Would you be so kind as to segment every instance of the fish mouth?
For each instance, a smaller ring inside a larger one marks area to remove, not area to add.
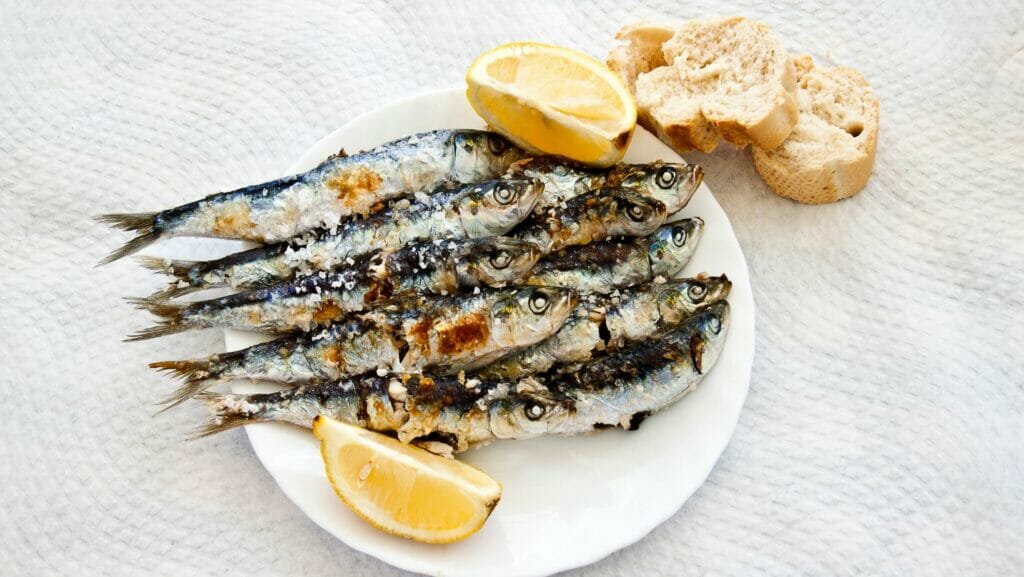
[[[532,178],[526,187],[520,198],[519,209],[523,218],[530,214],[544,192],[545,186],[544,182],[537,178]]]
[[[703,181],[704,173],[702,168],[698,165],[692,165],[692,170],[689,171],[689,175],[683,186],[680,186],[679,195],[679,201],[678,208],[673,213],[678,211],[687,206]]]
[[[690,197],[702,183],[704,175],[704,171],[700,165],[693,165],[687,182],[687,186]]]
[[[717,277],[711,277],[711,280],[715,282],[719,287],[719,298],[726,298],[731,293],[732,283],[725,274],[722,274]]]

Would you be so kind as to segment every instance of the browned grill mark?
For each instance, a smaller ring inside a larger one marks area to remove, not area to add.
[[[393,294],[394,287],[389,280],[374,279],[370,281],[369,287],[364,295],[363,300],[364,304],[370,304],[390,298]]]
[[[334,301],[323,301],[313,313],[312,319],[315,324],[319,325],[323,325],[339,319],[343,316],[344,312]]]
[[[438,346],[438,353],[444,355],[456,355],[479,348],[487,342],[490,335],[489,325],[485,316],[479,313],[475,313],[456,318],[452,324],[439,328],[437,336]]]
[[[345,350],[344,346],[340,344],[337,344],[326,348],[323,354],[323,357],[326,362],[335,367],[340,371],[344,373],[347,363],[344,356]]]
[[[383,182],[382,177],[376,172],[363,166],[359,166],[344,170],[326,180],[326,186],[336,193],[336,197],[347,207],[357,211],[366,208],[375,197]]]
[[[251,308],[246,315],[247,321],[250,325],[257,326],[261,325],[263,321],[263,315],[261,310],[257,308]]]
[[[214,221],[213,230],[216,235],[226,237],[233,237],[250,236],[250,233],[257,225],[252,221],[249,206],[243,203],[230,203],[219,207]]]
[[[431,350],[430,339],[430,334],[433,323],[433,319],[428,315],[426,315],[414,323],[408,332],[410,344],[414,346],[425,354],[429,354]]]

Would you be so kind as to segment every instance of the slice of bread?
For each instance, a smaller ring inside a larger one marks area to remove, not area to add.
[[[656,133],[661,139],[680,152],[696,149],[710,153],[722,138],[739,146],[750,144],[769,150],[781,144],[796,124],[798,117],[795,69],[788,53],[766,25],[739,17],[715,20],[696,20],[677,25],[642,24],[629,26],[619,31],[617,38],[623,44],[610,51],[607,64],[622,76],[637,100],[640,124]]]
[[[765,180],[778,194],[804,203],[817,204],[827,203],[853,196],[864,187],[871,173],[876,149],[879,126],[879,100],[861,74],[849,68],[816,68],[810,56],[794,58],[797,74],[800,117],[795,129],[780,147],[770,151],[754,149],[753,156],[756,168]]]
[[[607,60],[608,65],[622,77],[630,91],[635,94],[636,77],[666,64],[662,47],[675,33],[674,29],[665,25],[642,22],[621,28],[615,36],[619,44],[610,51]]]

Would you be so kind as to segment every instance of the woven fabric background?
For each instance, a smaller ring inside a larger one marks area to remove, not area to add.
[[[1019,0],[995,3],[941,1],[925,7],[903,2],[561,2],[144,2],[1,1],[0,6],[0,453],[0,575],[396,575],[402,572],[352,550],[315,526],[279,492],[238,430],[200,442],[181,442],[204,411],[192,405],[153,418],[153,404],[172,384],[144,366],[150,360],[201,355],[224,347],[217,331],[124,345],[122,336],[151,322],[119,299],[156,289],[160,280],[126,260],[99,269],[92,265],[127,237],[90,221],[95,213],[158,210],[213,192],[277,177],[308,146],[352,117],[393,99],[459,84],[473,55],[505,41],[531,39],[572,46],[603,58],[618,26],[643,18],[742,14],[768,22],[790,48],[862,70],[881,98],[882,128],[874,176],[859,197],[832,206],[804,207],[774,196],[755,174],[748,150],[726,149],[690,158],[705,165],[708,183],[729,215],[749,261],[757,306],[757,348],[749,397],[735,435],[708,481],[677,514],[642,541],[572,575],[879,575],[1020,575],[1024,566],[1024,7]]]

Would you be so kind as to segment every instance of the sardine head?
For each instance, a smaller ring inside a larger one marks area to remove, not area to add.
[[[676,222],[662,227],[655,233],[649,245],[648,254],[653,274],[668,279],[673,278],[680,273],[693,254],[700,240],[704,227],[704,223],[702,219],[696,217]]]
[[[652,198],[662,201],[666,205],[667,213],[671,215],[685,207],[703,180],[703,171],[699,165],[684,163],[657,163],[634,165],[626,164],[616,166],[608,175],[607,184],[640,189]]]
[[[499,134],[487,131],[466,130],[455,132],[454,143],[453,173],[460,182],[470,182],[499,177],[504,173],[513,162],[528,157],[527,153]]]
[[[659,312],[663,320],[672,324],[678,324],[701,307],[715,303],[726,298],[731,288],[731,283],[725,275],[714,277],[696,277],[654,286],[657,297]]]
[[[541,386],[533,386],[536,382],[528,377],[516,383],[516,391],[493,402],[489,409],[489,422],[492,434],[497,438],[508,439],[520,439],[539,436],[555,429],[559,423],[572,413],[572,403],[567,400],[560,400]]]
[[[478,240],[468,245],[467,250],[456,258],[455,266],[459,284],[463,287],[490,286],[500,286],[520,280],[537,262],[541,255],[540,249],[535,243],[502,237],[491,237]]]
[[[502,179],[484,182],[475,186],[458,200],[457,209],[461,222],[471,239],[503,234],[511,229],[528,215],[544,189],[543,183],[536,179]]]
[[[619,188],[611,191],[611,202],[607,204],[610,212],[607,217],[609,235],[646,236],[663,224],[667,215],[665,204],[631,189]]]
[[[492,332],[501,345],[518,348],[536,343],[556,332],[568,318],[578,301],[578,295],[572,288],[539,286],[515,288],[511,295],[498,301],[492,308],[493,328]]]
[[[730,308],[728,301],[722,300],[701,310],[693,319],[698,329],[690,343],[690,352],[693,365],[698,372],[705,373],[715,364],[723,348],[728,328],[730,316]]]

